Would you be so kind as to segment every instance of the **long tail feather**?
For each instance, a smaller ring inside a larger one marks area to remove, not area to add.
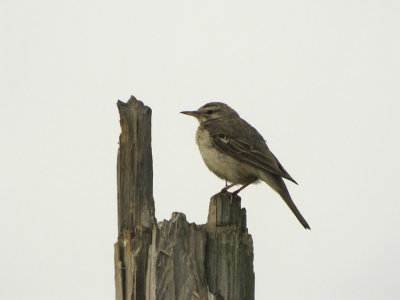
[[[294,203],[282,178],[276,175],[270,174],[262,174],[264,175],[262,179],[273,189],[278,193],[288,206],[299,221],[303,226],[306,230],[307,229],[311,230],[311,228]]]

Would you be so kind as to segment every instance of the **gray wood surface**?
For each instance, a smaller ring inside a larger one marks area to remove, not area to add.
[[[118,100],[117,106],[119,110],[120,118],[121,134],[119,140],[119,146],[117,164],[118,214],[118,240],[115,246],[115,268],[116,300],[122,300],[130,299],[135,300],[145,300],[145,283],[148,249],[151,242],[151,231],[156,222],[154,210],[152,157],[151,144],[151,109],[132,96],[126,104]]]
[[[155,216],[152,189],[151,116],[151,110],[132,96],[127,103],[118,102],[120,117],[121,131],[117,165],[118,201],[118,240],[115,246],[115,280],[117,300],[189,300],[193,299],[216,300],[254,300],[253,243],[246,227],[246,211],[241,206],[241,198],[228,193],[216,194],[211,198],[207,224],[199,225],[188,222],[182,213],[173,213],[171,219],[157,223]]]

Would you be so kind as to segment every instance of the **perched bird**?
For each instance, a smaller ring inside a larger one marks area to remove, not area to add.
[[[249,185],[260,180],[264,181],[275,191],[279,194],[289,207],[305,229],[310,229],[310,227],[293,202],[283,179],[284,178],[298,184],[288,173],[269,149],[264,139],[259,132],[239,116],[238,113],[226,104],[219,102],[212,102],[206,104],[195,111],[184,111],[180,113],[195,117],[199,121],[199,125],[196,135],[196,141],[203,159],[206,165],[213,173],[231,184],[222,189],[221,192],[225,192],[234,185],[243,185],[232,194],[236,194]]]

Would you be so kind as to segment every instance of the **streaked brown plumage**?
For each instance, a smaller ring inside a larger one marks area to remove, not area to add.
[[[285,184],[283,178],[298,184],[283,167],[274,155],[269,149],[259,132],[244,120],[240,118],[236,112],[226,104],[219,102],[211,102],[201,107],[196,111],[186,111],[182,113],[196,117],[200,123],[196,135],[196,141],[204,161],[208,168],[219,177],[226,180],[232,184],[221,190],[226,191],[234,185],[239,184],[243,186],[233,193],[237,193],[250,184],[260,180],[264,181],[274,190],[279,194],[293,212],[304,228],[310,229],[310,227],[293,202]]]

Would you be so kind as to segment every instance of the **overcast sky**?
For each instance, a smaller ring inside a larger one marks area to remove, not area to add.
[[[2,0],[0,6],[1,53],[0,58],[0,238],[0,300],[114,300],[113,245],[117,238],[116,161],[120,128],[116,102],[134,95],[153,109],[154,194],[157,220],[169,219],[173,211],[184,212],[190,222],[205,223],[210,199],[225,184],[206,169],[195,143],[196,121],[177,112],[193,110],[210,101],[225,101],[261,132],[276,156],[300,185],[288,184],[293,199],[311,226],[311,231],[304,230],[281,199],[265,183],[249,187],[241,193],[243,206],[247,209],[248,227],[254,241],[256,288],[256,299],[312,300],[331,299],[400,299],[399,275],[400,261],[400,206],[398,190],[399,162],[400,2],[395,0],[277,1],[28,1]]]

